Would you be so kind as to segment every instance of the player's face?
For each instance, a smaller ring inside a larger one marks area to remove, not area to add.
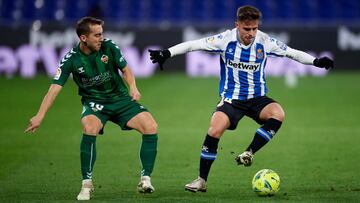
[[[101,47],[101,45],[103,41],[103,29],[101,25],[96,25],[96,24],[94,25],[90,25],[90,33],[86,35],[85,36],[83,42],[85,42],[88,49],[93,52],[94,51],[99,51]]]
[[[255,37],[258,29],[259,24],[259,20],[246,20],[244,21],[238,21],[236,22],[236,26],[239,31],[240,39],[242,44],[247,45],[251,44]]]

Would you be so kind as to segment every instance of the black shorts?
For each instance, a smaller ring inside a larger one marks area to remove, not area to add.
[[[230,127],[227,129],[231,130],[235,130],[238,124],[238,123],[245,115],[251,118],[261,125],[265,122],[259,119],[259,117],[260,113],[264,107],[271,103],[276,102],[276,101],[266,96],[262,96],[254,98],[243,101],[237,100],[232,100],[231,103],[226,101],[223,99],[219,102],[217,106],[216,111],[220,111],[225,113],[229,118],[230,122]]]

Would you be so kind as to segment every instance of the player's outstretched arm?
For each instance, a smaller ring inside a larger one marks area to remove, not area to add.
[[[29,124],[27,128],[24,132],[29,132],[33,133],[40,127],[41,123],[50,107],[51,107],[54,101],[61,90],[62,88],[62,86],[56,84],[52,84],[49,89],[46,95],[45,95],[41,104],[38,112],[35,116],[30,119]]]
[[[324,68],[327,70],[330,69],[334,68],[334,64],[333,60],[325,56],[325,57],[316,58],[305,52],[288,47],[287,46],[286,55],[286,56],[301,63],[308,65],[313,65],[317,67]]]

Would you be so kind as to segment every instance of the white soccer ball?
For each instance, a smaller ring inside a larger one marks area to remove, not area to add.
[[[274,195],[279,191],[280,187],[280,178],[278,174],[274,171],[270,169],[262,169],[255,174],[252,181],[252,188],[255,193],[260,196],[270,196]]]

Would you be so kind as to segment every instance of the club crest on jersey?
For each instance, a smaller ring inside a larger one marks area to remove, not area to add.
[[[106,55],[102,55],[101,60],[103,63],[107,64],[108,62],[108,56]]]
[[[79,69],[78,67],[78,73],[80,74],[85,72],[84,67],[80,67]]]
[[[264,54],[262,49],[260,48],[257,49],[256,58],[259,59],[263,59],[264,58]]]

